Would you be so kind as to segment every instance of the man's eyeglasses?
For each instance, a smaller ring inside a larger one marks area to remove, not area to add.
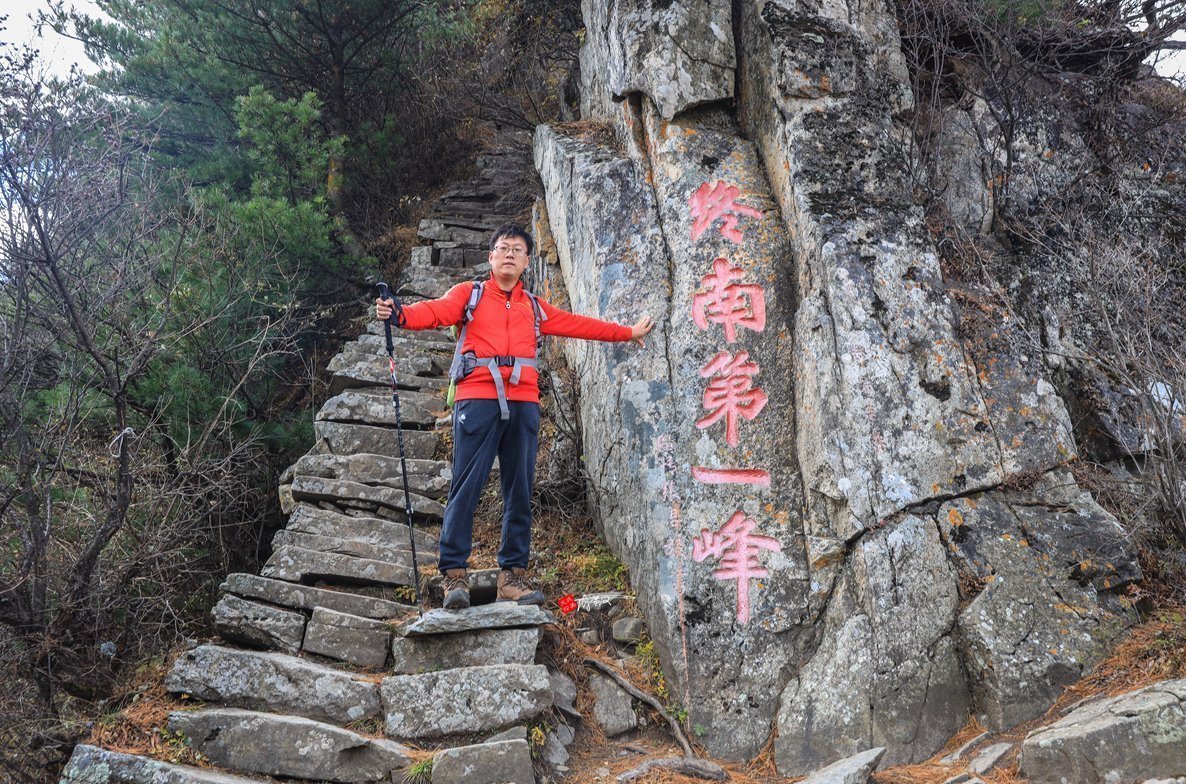
[[[493,247],[493,252],[498,255],[505,255],[509,253],[514,256],[522,256],[527,254],[526,248],[501,245],[497,245]]]

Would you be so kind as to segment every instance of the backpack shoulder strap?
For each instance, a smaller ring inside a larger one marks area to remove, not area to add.
[[[541,322],[547,319],[547,315],[543,311],[540,305],[538,297],[533,293],[524,289],[524,293],[528,298],[533,309],[534,317],[535,342],[538,351],[542,344],[541,326]]]
[[[462,349],[467,335],[468,325],[473,317],[473,313],[479,302],[483,292],[483,281],[475,281],[472,285],[472,289],[463,313],[452,362],[450,366],[449,374],[451,378],[455,380],[459,379],[462,368]]]

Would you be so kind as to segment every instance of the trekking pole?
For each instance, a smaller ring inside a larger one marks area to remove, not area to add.
[[[392,319],[395,315],[394,309],[392,315],[384,322],[385,330],[386,348],[389,361],[392,395],[396,421],[397,438],[407,521],[412,558],[413,586],[414,599],[418,612],[422,615],[419,593],[419,575],[414,534],[413,509],[410,493],[403,435],[400,402],[398,391],[392,332]],[[378,282],[379,298],[385,301],[393,299],[386,282]]]

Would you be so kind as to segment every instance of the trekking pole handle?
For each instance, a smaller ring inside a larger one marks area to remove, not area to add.
[[[391,316],[384,323],[385,327],[386,349],[388,354],[392,354],[394,349],[391,325]],[[379,290],[379,296],[382,301],[394,300],[388,286],[385,282],[380,281],[377,285]],[[392,315],[394,317],[394,308]]]

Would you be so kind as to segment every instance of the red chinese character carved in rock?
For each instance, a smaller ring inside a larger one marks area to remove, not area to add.
[[[704,528],[699,536],[693,539],[693,560],[700,563],[710,557],[720,558],[719,568],[712,573],[718,581],[737,580],[737,620],[744,625],[749,619],[749,583],[751,579],[767,577],[769,573],[757,558],[761,550],[781,552],[781,546],[775,538],[752,533],[758,524],[741,511],[737,511],[716,533]]]
[[[736,355],[721,351],[700,370],[700,376],[710,379],[702,400],[702,406],[709,413],[695,423],[697,428],[704,429],[725,418],[726,428],[726,443],[731,447],[739,446],[738,416],[751,421],[760,413],[767,401],[767,396],[760,387],[754,387],[753,378],[760,369],[756,363],[750,361],[748,352],[743,351]]]
[[[727,468],[717,468],[698,466],[692,466],[691,471],[693,479],[701,483],[714,485],[727,484],[737,484],[768,488],[771,482],[769,472],[761,469]]]
[[[764,293],[760,285],[755,284],[739,283],[744,273],[742,267],[732,267],[726,258],[718,258],[713,263],[713,273],[702,277],[700,287],[692,298],[692,315],[694,323],[702,330],[708,329],[709,323],[723,324],[726,343],[734,343],[736,339],[736,330],[739,326],[758,332],[763,331],[766,319]]]
[[[689,199],[693,221],[691,236],[693,241],[697,241],[718,217],[724,219],[720,231],[723,236],[736,244],[741,242],[743,238],[742,232],[736,228],[740,216],[743,215],[758,219],[762,218],[762,211],[740,204],[736,204],[736,200],[740,194],[740,188],[718,181],[711,186],[705,181]]]

